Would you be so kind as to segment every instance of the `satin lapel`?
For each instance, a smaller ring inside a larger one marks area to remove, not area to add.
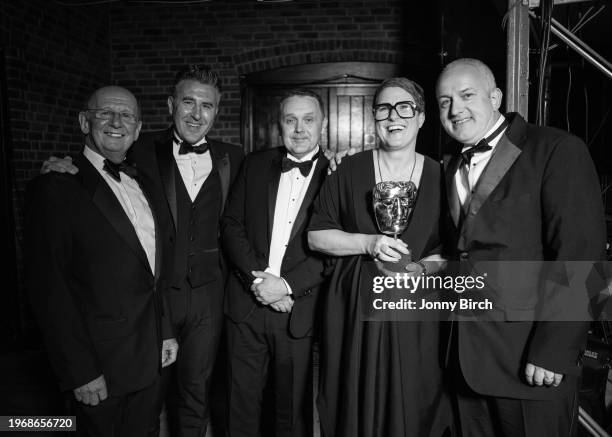
[[[161,235],[161,230],[159,226],[159,220],[156,214],[156,208],[153,207],[153,203],[151,198],[149,195],[149,190],[137,177],[137,182],[138,182],[143,194],[148,202],[151,213],[154,221],[155,239],[155,269],[154,276],[157,281],[159,279],[161,263],[162,261],[161,257],[162,253],[162,245],[163,243]]]
[[[164,188],[168,205],[173,219],[173,223],[176,231],[177,217],[177,203],[176,194],[175,171],[175,165],[172,150],[173,144],[171,134],[162,140],[157,141],[155,145],[158,163],[162,184]]]
[[[446,167],[445,175],[446,183],[446,191],[449,208],[449,210],[455,226],[459,226],[461,211],[460,201],[459,200],[455,180],[455,176],[461,162],[460,155],[454,155],[449,161]]]
[[[100,212],[107,220],[117,233],[127,244],[134,253],[146,267],[147,271],[152,271],[145,252],[138,238],[133,226],[119,202],[110,188],[97,171],[85,157],[79,163],[80,174],[82,172],[83,184],[86,189],[92,196],[93,202]]]
[[[489,162],[474,188],[474,193],[471,198],[465,225],[469,225],[483,204],[502,179],[521,153],[521,150],[516,146],[504,135],[499,141]]]
[[[214,142],[210,142],[209,145],[211,154],[211,158],[213,159],[219,175],[221,187],[222,197],[222,202],[220,212],[222,214],[224,207],[225,202],[227,198],[229,189],[230,181],[230,163],[228,154],[222,152],[218,150]]]
[[[267,198],[268,206],[268,229],[267,248],[270,245],[273,227],[275,207],[281,173],[281,161],[285,149],[281,148],[282,152],[273,158],[270,164],[270,169],[268,173],[269,177],[268,184],[268,194]]]
[[[317,161],[310,183],[294,222],[289,239],[290,243],[301,229],[308,215],[308,210],[317,194],[325,176],[328,161],[322,154]]]

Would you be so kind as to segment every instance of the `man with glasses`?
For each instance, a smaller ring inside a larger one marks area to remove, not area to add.
[[[29,187],[25,237],[26,257],[26,285],[36,319],[39,323],[52,365],[58,377],[61,389],[74,391],[71,401],[76,412],[78,435],[118,436],[123,437],[146,436],[149,422],[154,410],[154,397],[161,368],[175,362],[178,347],[168,320],[164,315],[160,279],[162,256],[169,249],[163,239],[164,232],[153,205],[149,200],[154,188],[138,177],[136,169],[125,161],[126,152],[139,135],[141,124],[136,98],[126,89],[110,85],[95,91],[88,100],[87,108],[79,113],[79,125],[85,137],[85,151],[74,161],[81,171],[76,175],[51,174],[38,177]]]

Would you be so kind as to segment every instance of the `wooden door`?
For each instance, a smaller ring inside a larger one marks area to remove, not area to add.
[[[373,97],[377,86],[368,84],[356,86],[337,86],[329,88],[328,107],[328,118],[329,122],[328,133],[328,140],[329,148],[335,152],[352,148],[358,151],[374,148],[376,144],[375,126],[372,111]]]

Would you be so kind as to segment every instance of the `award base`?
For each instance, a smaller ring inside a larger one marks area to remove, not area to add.
[[[397,273],[407,273],[406,266],[412,263],[412,259],[411,254],[401,254],[401,259],[397,262],[382,262],[383,268],[389,271]]]

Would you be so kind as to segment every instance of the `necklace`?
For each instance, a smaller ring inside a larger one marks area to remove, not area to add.
[[[381,182],[383,181],[383,178],[380,165],[380,155],[379,150],[376,150],[377,162],[378,169]],[[413,184],[412,179],[416,164],[417,156],[415,152],[415,157],[413,161],[413,164],[409,179],[409,182]],[[416,189],[416,184],[415,187]]]

